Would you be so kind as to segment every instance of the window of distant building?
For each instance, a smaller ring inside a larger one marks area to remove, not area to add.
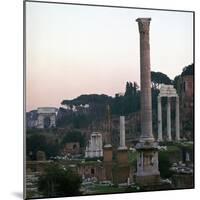
[[[94,174],[94,168],[91,169],[91,174]]]

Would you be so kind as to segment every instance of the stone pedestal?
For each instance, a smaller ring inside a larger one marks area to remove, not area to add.
[[[123,148],[119,149],[118,147],[117,154],[117,162],[116,162],[114,167],[113,170],[113,179],[114,183],[118,184],[123,183],[127,183],[128,179],[131,179],[129,178],[130,176],[130,167],[128,161],[128,152],[127,148],[121,149]]]
[[[112,159],[113,154],[112,149],[113,151],[112,146],[113,145],[108,144],[104,146],[103,151],[103,163],[105,170],[105,174],[106,180],[108,180],[112,181],[112,164],[113,166]]]
[[[118,184],[121,183],[127,183],[130,175],[130,167],[128,161],[128,150],[125,143],[125,116],[120,116],[120,145],[117,150],[117,161],[114,166],[113,169],[113,179],[114,183]]]
[[[158,166],[158,152],[157,143],[155,142],[153,143],[138,143],[136,146],[137,152],[138,150],[137,159],[137,165],[136,182],[140,185],[152,185],[159,184],[160,180],[160,174]]]
[[[103,161],[108,162],[112,162],[112,157],[113,155],[112,150],[112,146],[109,144],[108,144],[104,146],[103,151]]]
[[[125,163],[123,164],[128,163],[128,152],[127,148],[123,149],[118,149],[117,152],[117,162],[120,163]]]

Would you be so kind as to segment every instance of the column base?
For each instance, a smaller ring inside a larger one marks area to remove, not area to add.
[[[160,174],[158,166],[158,146],[157,142],[145,142],[143,143],[139,143],[136,145],[137,153],[138,153],[137,158],[137,168],[136,179],[136,183],[140,185],[154,185],[159,183],[160,181]]]
[[[163,142],[163,139],[157,139],[158,142]]]
[[[142,143],[149,142],[153,143],[155,140],[153,137],[140,137],[139,142]]]

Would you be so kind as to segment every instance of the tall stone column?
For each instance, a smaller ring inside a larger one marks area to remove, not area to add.
[[[91,157],[95,157],[94,152],[94,137],[95,136],[91,135]]]
[[[120,172],[116,172],[115,176],[117,176],[117,183],[127,183],[127,179],[129,178],[130,171],[130,167],[128,161],[128,148],[126,147],[125,140],[125,116],[120,116],[120,144],[117,150],[117,164],[116,169]],[[123,173],[118,173],[121,172],[122,172],[123,170]]]
[[[171,106],[170,97],[167,97],[167,135],[168,139],[167,137],[168,141],[171,141],[172,140],[171,135]]]
[[[95,138],[95,148],[94,151],[97,158],[98,156],[98,135],[96,135]]]
[[[150,18],[138,18],[136,21],[138,22],[140,35],[140,75],[141,95],[141,133],[140,140],[141,142],[146,141],[154,141],[154,138],[152,132],[152,112],[151,91],[151,82],[150,61],[150,53],[149,34]]]
[[[136,146],[137,152],[138,154],[137,159],[137,163],[136,182],[140,185],[154,185],[160,182],[160,174],[157,163],[158,163],[158,157],[157,150],[158,152],[157,144],[154,139],[152,132],[152,116],[151,85],[150,62],[150,54],[149,33],[149,29],[151,18],[139,18],[135,21],[137,21],[139,26],[140,40],[140,73],[141,95],[141,134],[139,142]]]
[[[53,113],[50,117],[50,127],[56,127],[56,115],[54,114]]]
[[[111,112],[110,107],[111,106],[107,105],[106,110],[107,111],[106,114],[106,133],[105,144],[103,148],[103,163],[105,170],[105,176],[106,180],[112,180],[112,159],[113,155],[111,141],[112,141],[111,136]]]
[[[100,157],[104,156],[103,155],[103,150],[102,139],[102,135],[100,135]]]
[[[180,139],[180,125],[179,110],[179,97],[177,94],[176,101],[176,120],[175,118],[176,124],[176,140],[179,141]]]
[[[112,141],[112,138],[111,133],[112,135],[111,125],[112,127],[111,122],[112,124],[111,119],[111,110],[110,105],[107,105],[106,108],[106,136],[105,143],[106,147],[109,147],[113,145],[111,145]]]
[[[123,148],[126,146],[125,143],[125,116],[120,116],[120,147]]]
[[[158,109],[158,141],[163,141],[162,132],[162,112],[161,101],[161,97],[159,96],[157,97]]]

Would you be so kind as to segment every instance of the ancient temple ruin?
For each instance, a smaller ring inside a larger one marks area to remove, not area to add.
[[[176,140],[179,141],[180,139],[180,128],[179,109],[179,97],[177,93],[175,87],[174,89],[173,85],[168,85],[162,84],[161,89],[160,87],[160,92],[157,98],[158,102],[158,141],[163,141],[162,122],[162,106],[161,101],[162,97],[167,97],[167,139],[168,141],[172,141],[171,130],[171,100],[172,98],[176,98],[176,109],[175,120],[176,136]]]
[[[102,134],[95,132],[93,132],[90,136],[90,140],[89,140],[87,145],[86,148],[85,153],[85,157],[87,158],[102,157],[103,155],[102,140]]]

